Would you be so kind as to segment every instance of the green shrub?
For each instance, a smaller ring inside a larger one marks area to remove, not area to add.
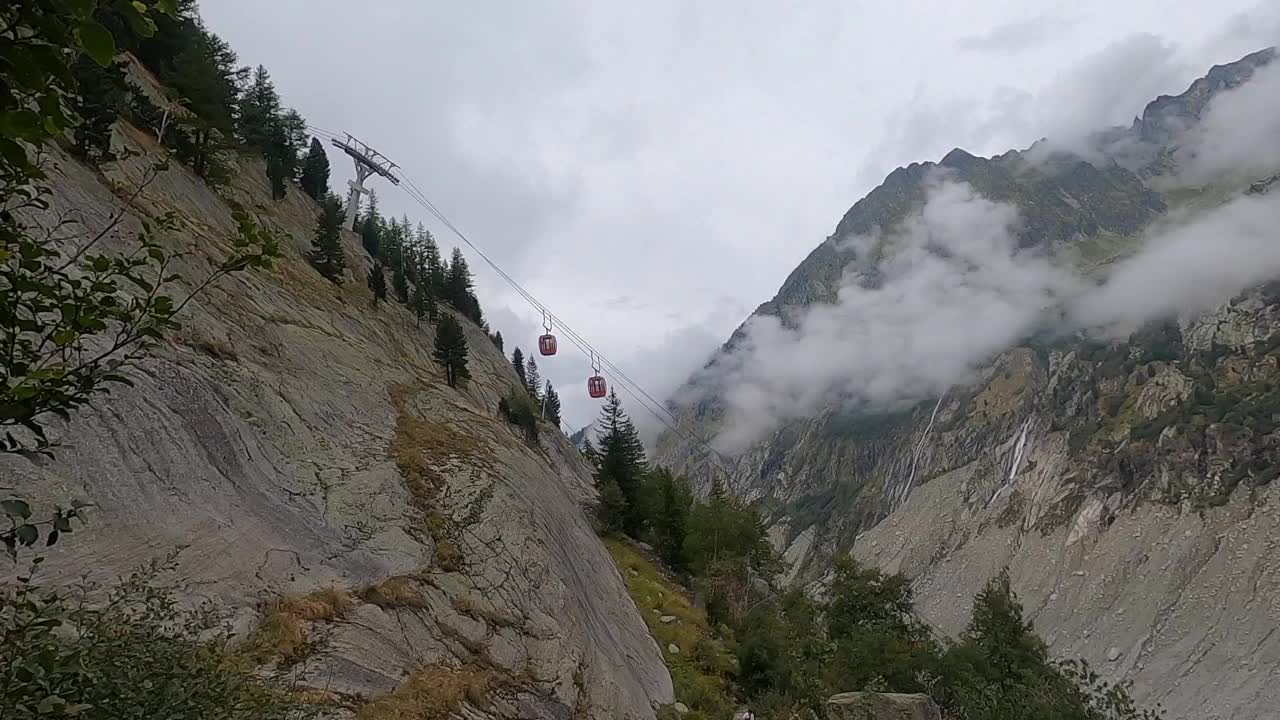
[[[521,429],[527,442],[531,445],[537,445],[539,438],[539,430],[538,423],[540,415],[540,409],[526,391],[520,388],[512,387],[507,396],[499,401],[499,412],[507,421]]]
[[[207,604],[191,609],[180,606],[172,589],[157,581],[168,566],[153,563],[105,592],[86,584],[61,591],[38,587],[28,575],[0,590],[0,715],[7,720],[75,717],[84,720],[119,720],[161,718],[168,720],[280,720],[311,717],[306,707],[292,698],[291,688],[276,680],[260,677],[233,651],[224,616]]]

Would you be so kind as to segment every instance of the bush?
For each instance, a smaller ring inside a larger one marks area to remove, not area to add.
[[[157,581],[168,566],[154,562],[104,593],[88,583],[63,592],[38,587],[29,576],[5,587],[0,596],[0,706],[8,710],[4,718],[23,719],[77,717],[86,720],[116,720],[127,718],[270,720],[311,717],[306,707],[292,697],[292,689],[275,679],[260,677],[234,652],[224,616],[206,604],[190,610],[180,607],[172,589]]]
[[[537,445],[539,438],[539,431],[538,422],[540,413],[538,407],[526,391],[516,387],[512,387],[507,396],[499,401],[499,412],[507,421],[521,429],[527,442],[531,445]]]

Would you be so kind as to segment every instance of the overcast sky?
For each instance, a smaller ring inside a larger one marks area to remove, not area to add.
[[[245,64],[266,64],[285,100],[320,128],[353,133],[398,162],[409,177],[506,270],[655,395],[668,392],[759,303],[771,297],[791,269],[832,231],[843,213],[897,165],[939,158],[956,145],[983,156],[1108,124],[1127,123],[1158,93],[1179,93],[1214,63],[1228,62],[1280,39],[1280,3],[1253,0],[966,0],[816,0],[800,3],[712,0],[630,3],[584,0],[425,2],[418,0],[202,0],[202,13],[209,27],[229,41]],[[509,345],[534,346],[538,316],[473,257],[482,306]],[[564,351],[541,367],[564,397],[567,423],[576,428],[598,412],[585,395],[585,359]],[[428,220],[406,195],[375,182],[387,211]],[[352,169],[333,154],[335,188],[344,188]],[[457,244],[444,228],[427,223],[445,248]]]

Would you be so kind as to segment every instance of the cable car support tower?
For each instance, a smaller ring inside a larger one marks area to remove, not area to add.
[[[355,232],[355,222],[361,197],[370,193],[363,183],[371,176],[378,175],[386,178],[394,185],[400,185],[400,180],[393,171],[398,170],[398,165],[363,142],[346,132],[345,140],[331,139],[332,144],[350,156],[354,161],[357,179],[348,182],[350,193],[345,222],[345,226]]]

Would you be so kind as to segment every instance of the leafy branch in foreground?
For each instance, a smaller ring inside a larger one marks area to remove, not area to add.
[[[176,588],[163,576],[174,569],[175,553],[165,562],[153,562],[107,589],[85,584],[62,592],[35,586],[30,574],[0,588],[0,720],[32,720],[76,717],[85,720],[114,720],[118,718],[222,718],[226,720],[303,720],[317,716],[316,708],[304,705],[288,677],[261,677],[237,657],[226,615],[207,603],[190,609],[178,601]]]
[[[67,258],[56,247],[51,232],[36,234],[23,226],[0,226],[0,428],[23,427],[35,437],[34,447],[7,432],[0,442],[0,451],[48,453],[52,446],[43,427],[49,414],[68,420],[71,412],[89,403],[95,396],[108,392],[110,383],[131,384],[123,372],[136,365],[165,333],[180,327],[175,318],[188,303],[221,277],[247,269],[267,268],[279,252],[277,239],[257,226],[251,215],[237,214],[239,228],[232,240],[234,253],[205,276],[186,296],[176,300],[168,291],[182,279],[172,267],[191,253],[166,251],[157,238],[174,229],[175,217],[169,214],[155,221],[141,219],[142,231],[133,250],[121,255],[87,252],[106,233],[106,228]],[[29,202],[44,207],[44,199],[37,197]],[[119,223],[122,209],[107,229]]]

